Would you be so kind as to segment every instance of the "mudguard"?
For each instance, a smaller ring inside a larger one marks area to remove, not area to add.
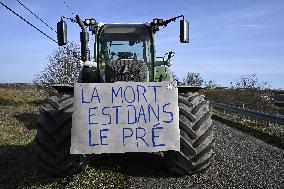
[[[193,92],[191,93],[197,92],[203,89],[204,89],[204,87],[198,86],[178,86],[178,92],[180,93],[184,93]]]
[[[53,88],[59,93],[67,93],[72,92],[74,91],[74,87],[73,84],[53,84],[49,86]]]

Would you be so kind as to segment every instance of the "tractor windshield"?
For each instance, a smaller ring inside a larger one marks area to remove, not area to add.
[[[99,37],[99,57],[100,61],[108,62],[112,60],[130,59],[137,60],[141,60],[149,65],[151,61],[150,41],[150,37],[148,32],[145,26],[141,24],[142,25],[120,25],[113,24],[109,25],[105,25],[102,32]]]

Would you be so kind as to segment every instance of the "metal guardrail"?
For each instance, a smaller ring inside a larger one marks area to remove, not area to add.
[[[251,110],[234,106],[230,105],[213,102],[211,100],[210,105],[216,108],[218,108],[233,112],[250,117],[261,119],[267,121],[274,122],[272,123],[277,123],[283,125],[284,125],[284,116],[271,114],[266,113],[253,110]]]

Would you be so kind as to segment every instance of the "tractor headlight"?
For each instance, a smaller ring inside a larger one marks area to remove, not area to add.
[[[96,20],[95,19],[91,19],[90,21],[91,25],[92,25],[96,24]]]
[[[153,19],[153,23],[156,24],[158,23],[158,19]]]
[[[91,21],[90,19],[85,19],[85,23],[86,25],[90,25]]]

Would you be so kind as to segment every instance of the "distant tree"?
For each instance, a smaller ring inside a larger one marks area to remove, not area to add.
[[[266,82],[262,82],[257,78],[256,74],[247,74],[249,75],[244,75],[240,77],[237,81],[231,83],[231,89],[219,89],[207,90],[203,91],[207,99],[215,102],[232,105],[245,108],[254,110],[267,112],[272,113],[279,113],[279,108],[274,105],[273,100],[275,96],[273,90],[270,89],[270,85]]]
[[[47,84],[62,83],[72,83],[76,82],[78,77],[79,71],[79,69],[76,64],[77,64],[78,60],[73,56],[73,52],[79,52],[79,45],[73,42],[68,43],[68,44],[53,51],[52,55],[48,56],[49,62],[44,70],[39,74],[35,75],[36,79],[32,82],[36,83],[43,84],[49,83]]]
[[[246,75],[242,75],[239,80],[236,81],[235,85],[232,84],[232,81],[231,83],[231,87],[234,88],[254,89],[262,90],[269,89],[271,88],[267,81],[263,82],[258,79],[256,75],[257,74],[248,74]]]
[[[186,76],[184,77],[183,82],[184,85],[193,86],[201,86],[204,82],[204,81],[201,76],[200,73],[198,73],[188,72]]]
[[[207,83],[205,80],[205,86],[209,88],[213,88],[218,86],[216,82],[212,80],[209,80]]]
[[[261,81],[257,78],[256,74],[249,74],[245,75],[242,75],[239,80],[237,80],[233,86],[231,82],[231,88],[238,89],[235,91],[240,91],[244,89],[245,93],[247,97],[246,98],[254,99],[254,103],[257,104],[264,100],[264,102],[272,102],[274,97],[274,94],[272,90],[271,91],[271,86],[269,85],[267,81]]]

